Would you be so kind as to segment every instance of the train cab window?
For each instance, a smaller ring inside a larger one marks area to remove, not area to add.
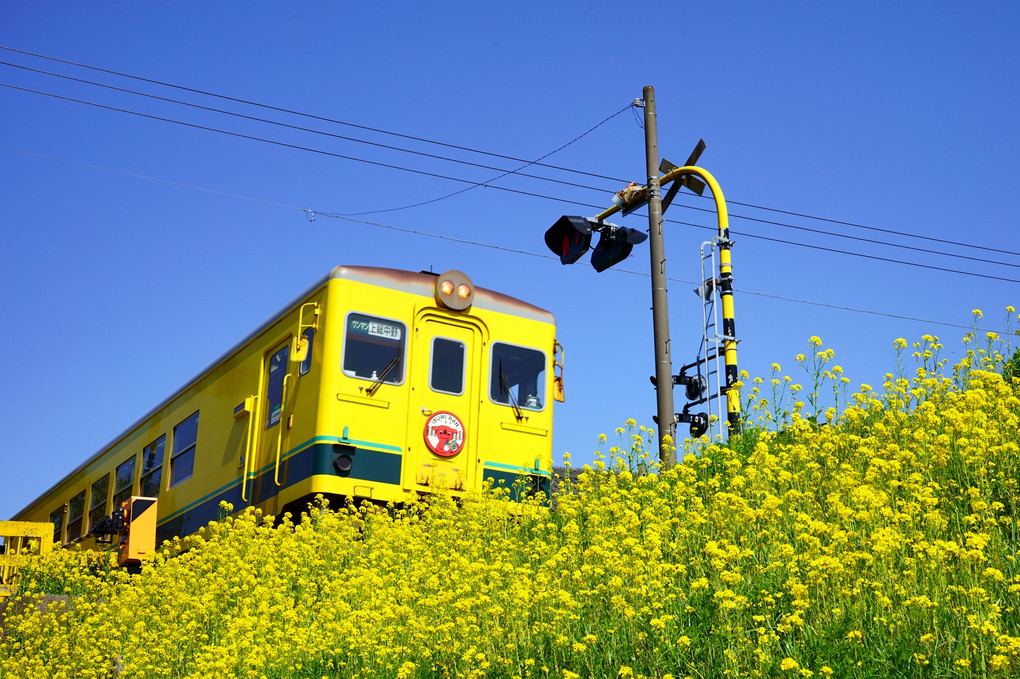
[[[170,462],[170,488],[191,477],[193,473],[195,451],[196,447],[199,413],[196,412],[174,428],[173,437],[173,452]]]
[[[440,337],[434,337],[432,344],[430,376],[430,388],[434,391],[459,395],[464,392],[464,382],[466,351],[465,344],[461,341]]]
[[[542,351],[495,341],[492,346],[490,373],[490,399],[497,404],[511,405],[530,410],[542,410],[545,392],[546,358]]]
[[[122,503],[130,497],[133,489],[136,459],[132,456],[116,468],[114,488],[113,505],[114,510],[118,509]]]
[[[89,514],[88,530],[90,530],[95,526],[97,522],[108,514],[107,510],[107,498],[109,489],[110,475],[108,474],[92,484],[91,493],[91,504]]]
[[[299,369],[299,374],[302,376],[306,374],[310,371],[312,363],[312,355],[314,332],[314,328],[308,328],[302,333],[307,342],[307,355],[304,361],[301,362]]]
[[[165,435],[163,435],[145,447],[142,453],[142,462],[139,495],[146,497],[157,497],[160,489],[162,476],[162,469],[165,447]]]
[[[404,368],[403,364],[406,336],[406,326],[399,322],[351,312],[347,319],[342,365],[343,373],[348,376],[394,384],[403,383]]]
[[[285,344],[271,356],[269,363],[269,371],[267,393],[268,415],[267,413],[266,429],[273,427],[280,421],[282,411],[284,383],[288,368],[289,344]]]
[[[67,540],[72,541],[81,537],[85,506],[85,490],[72,498],[69,503],[67,533]]]
[[[50,514],[50,522],[53,526],[53,543],[59,545],[62,541],[62,532],[64,519],[67,507],[66,505],[63,505]]]

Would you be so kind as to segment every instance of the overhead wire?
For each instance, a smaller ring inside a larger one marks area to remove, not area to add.
[[[331,133],[168,98],[17,65],[1,61],[0,64],[140,96],[222,114],[379,147],[501,172],[498,176],[486,181],[480,182],[355,157],[197,124],[29,88],[4,83],[0,85],[11,88],[73,102],[238,137],[328,155],[335,157],[469,184],[467,188],[429,200],[398,207],[344,214],[361,215],[395,211],[433,203],[481,186],[511,190],[505,187],[496,187],[491,183],[511,174],[596,191],[602,193],[604,189],[521,172],[522,168],[532,165],[577,141],[632,106],[628,106],[608,117],[581,135],[535,161],[529,161],[521,168],[510,170],[431,154]],[[1015,268],[1020,268],[1020,264],[987,259],[870,239],[844,234],[835,234],[812,228],[741,215],[731,214],[733,218],[891,247]],[[974,275],[1015,283],[1013,279],[906,261],[769,237],[758,234],[745,234],[756,238],[878,260],[967,275]],[[676,203],[680,207],[702,212],[714,212],[704,208]],[[314,211],[306,210],[306,214],[311,215]],[[522,192],[528,195],[539,195],[529,192]],[[321,213],[327,216],[336,216],[330,213]]]
[[[367,220],[344,215],[329,215],[345,221],[462,244],[487,248],[510,253],[557,261],[559,257],[543,253],[540,253],[473,240],[461,238]],[[972,326],[860,308],[788,297],[735,287],[734,291],[744,294],[769,298],[787,302],[798,303],[844,311],[866,314],[921,323],[973,330],[991,330],[986,328],[976,328]],[[610,271],[644,277],[651,277],[649,272],[631,270],[623,267],[612,267]],[[701,282],[667,276],[668,281],[696,286]]]
[[[835,234],[831,232],[798,225],[794,225],[765,219],[736,214],[731,212],[729,216],[734,219],[738,219],[823,235],[839,237],[845,239],[925,253],[951,257],[961,259],[1016,268],[1020,268],[1020,264],[990,259],[986,257],[975,257],[954,253],[947,253],[942,251],[896,243],[846,234]],[[680,204],[679,206],[706,213],[714,214],[716,210]]]
[[[728,199],[726,203],[803,218],[878,232],[941,243],[961,247],[1012,255],[1020,257],[1020,252],[1004,249],[1000,247],[991,247],[923,235],[902,231],[860,224],[853,222],[811,215],[803,213],[758,205]],[[752,219],[748,217],[741,217],[745,219]]]
[[[259,137],[242,133],[140,112],[95,102],[0,82],[0,86],[50,97],[75,103],[83,104],[99,108],[128,114],[140,117],[174,124],[195,129],[219,133],[238,138],[266,143],[282,147],[314,153],[321,155],[363,163],[391,169],[396,169],[422,175],[470,184],[475,184],[472,181],[432,172],[352,156],[301,145]]]
[[[625,179],[518,158],[511,156],[382,129],[239,98],[99,67],[6,46],[0,45],[0,49],[20,54],[108,74],[242,104],[385,135],[513,161],[620,183],[627,183]],[[864,225],[849,221],[839,220],[732,200],[727,201],[732,204],[750,208],[878,232],[916,239],[1016,256],[1020,256],[1020,252],[1006,250],[1000,247],[992,247],[917,234],[902,230],[896,230]],[[759,220],[780,226],[793,226],[781,223]],[[734,218],[749,219],[753,218],[735,215]],[[828,234],[839,237],[845,234]],[[582,187],[591,189],[595,187]]]
[[[414,203],[398,207],[352,213],[344,213],[348,216],[358,216],[403,210],[431,204],[444,200],[496,181],[512,174],[520,175],[522,170],[567,148],[593,132],[632,106],[628,105],[615,113],[607,117],[595,125],[566,143],[532,161],[528,162],[514,170],[509,170],[484,182],[479,182],[472,186],[428,200]]]
[[[0,45],[0,49],[126,78],[232,102],[319,121],[404,139],[487,156],[524,163],[528,159],[507,155],[397,132],[271,105],[171,83],[49,56]],[[539,166],[616,182],[624,181],[614,177],[541,163],[537,163]]]
[[[478,182],[404,166],[361,158],[315,148],[188,122],[43,91],[0,82],[0,86],[103,109],[124,113],[143,118],[166,122],[190,128],[219,133],[234,137],[322,155],[392,169],[473,185],[478,185],[503,191],[599,209],[598,206],[513,188]],[[938,271],[1007,282],[1020,283],[1020,280],[987,274],[896,259],[774,238],[756,234],[744,233],[749,237],[779,243],[811,248],[824,251]],[[663,220],[669,222],[700,228],[711,228],[676,220]],[[339,217],[339,213],[305,210],[330,217]]]
[[[232,193],[103,166],[0,145],[0,149],[8,151],[136,178],[273,206],[308,212],[306,208],[250,196]],[[352,216],[313,211],[317,214],[359,224],[466,245],[556,261],[558,257],[546,254],[479,241],[461,238],[361,219]],[[989,329],[930,319],[921,318],[873,310],[789,297],[741,288],[735,288],[735,292],[783,301],[902,320],[951,327],[985,331]],[[650,273],[614,266],[610,272],[649,277]],[[667,276],[667,280],[675,283],[698,285],[696,281]],[[713,229],[707,226],[689,224],[698,228]]]
[[[832,248],[819,245],[774,238],[758,234],[742,233],[746,237],[827,252],[858,257],[878,261],[882,261],[901,265],[970,276],[1013,283],[1020,283],[1020,280],[994,275],[949,268],[875,255]],[[702,228],[712,228],[696,224],[675,220],[663,220],[670,222],[683,225]],[[741,232],[731,229],[731,233],[735,235]]]
[[[504,172],[500,177],[512,174],[542,180],[579,188],[602,191],[593,187],[557,179],[521,173],[489,165],[462,160],[371,141],[277,121],[160,96],[73,77],[49,72],[0,61],[0,65],[9,66],[55,77],[174,104],[276,126],[366,145],[428,158],[461,164],[483,169]],[[106,105],[79,99],[67,98],[72,101],[103,107]],[[113,107],[107,107],[117,111],[145,115],[125,109]],[[64,98],[58,95],[37,90],[27,90],[34,92]],[[154,116],[158,119],[169,122],[179,122],[171,119]]]
[[[363,159],[343,154],[338,154],[304,146],[239,133],[134,111],[33,89],[20,87],[5,83],[0,83],[7,87],[84,104],[209,131],[214,131],[242,138],[280,145],[285,147],[330,155],[335,157],[387,167],[469,184],[465,189],[432,200],[397,208],[348,214],[365,214],[396,210],[435,202],[480,186],[505,189],[507,188],[494,186],[490,183],[511,174],[516,174],[598,191],[602,189],[545,177],[523,174],[518,171],[530,165],[541,165],[541,160],[579,139],[633,105],[629,105],[601,122],[593,128],[566,144],[534,161],[526,161],[526,164],[517,170],[506,170],[467,161],[458,160],[345,136],[234,112],[177,100],[100,83],[5,62],[0,64],[114,90],[218,113],[328,136],[433,158],[501,171],[501,175],[485,182],[472,182],[458,178],[396,165]],[[1011,282],[1020,282],[1009,278],[930,265],[832,248],[763,236],[759,234],[744,234],[757,238],[769,241],[806,247],[837,253],[958,274],[976,276]],[[732,215],[737,218],[827,235],[834,235],[859,241],[963,259],[1020,268],[1020,265],[993,260],[981,259],[958,254],[949,253],[851,236],[847,234],[830,234],[816,229],[740,215]],[[307,215],[320,214],[327,216],[339,216],[335,213],[320,212],[305,209]],[[681,205],[686,208],[706,212],[711,211],[693,206]],[[107,70],[64,61],[76,65],[101,71]],[[149,79],[118,73],[118,75],[149,81]],[[674,220],[665,220],[697,227],[702,226]],[[221,95],[210,95],[230,99],[234,99]],[[532,192],[522,192],[531,195],[539,195]],[[180,88],[196,92],[193,88]],[[169,86],[182,87],[163,83],[158,83]],[[548,196],[540,196],[545,198],[556,199]],[[3,47],[12,51],[21,51]]]

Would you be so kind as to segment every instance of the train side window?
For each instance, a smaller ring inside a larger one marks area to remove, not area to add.
[[[72,498],[69,503],[67,533],[67,540],[72,541],[81,537],[85,506],[85,492],[84,490]]]
[[[299,374],[302,376],[306,374],[310,371],[312,363],[312,355],[314,332],[314,328],[308,328],[303,332],[303,336],[307,341],[308,352],[305,360],[301,362],[299,369]]]
[[[492,346],[492,361],[490,367],[490,399],[495,403],[507,405],[516,405],[520,408],[531,410],[542,410],[545,391],[546,357],[542,351],[500,342],[494,342]]]
[[[60,505],[62,506],[55,510],[50,515],[50,521],[53,526],[53,544],[62,544],[62,534],[64,518],[66,513],[67,505]]]
[[[170,488],[191,477],[193,472],[194,460],[197,438],[197,432],[199,413],[196,412],[174,428],[173,437],[173,452],[170,462]]]
[[[290,344],[285,344],[270,357],[267,393],[268,414],[265,427],[268,429],[276,425],[280,420],[282,409],[284,383],[288,368],[287,358],[289,354]]]
[[[109,490],[110,475],[106,473],[103,477],[92,484],[91,493],[91,504],[89,514],[89,518],[88,529],[91,530],[95,526],[97,522],[108,514],[107,510],[107,498]]]
[[[120,507],[121,503],[128,499],[133,493],[136,459],[132,456],[116,468],[113,502],[113,508],[116,509]]]
[[[466,350],[465,345],[462,341],[440,337],[434,337],[432,344],[430,376],[430,387],[433,391],[458,395],[464,393],[464,381]]]
[[[163,435],[145,447],[142,453],[142,463],[140,483],[140,495],[146,497],[157,497],[161,486],[162,469],[165,447],[165,435]]]
[[[342,365],[343,373],[347,376],[393,384],[403,383],[406,333],[406,326],[399,322],[351,312],[347,319]]]

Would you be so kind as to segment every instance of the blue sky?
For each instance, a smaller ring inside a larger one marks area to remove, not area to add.
[[[595,215],[627,181],[645,182],[643,133],[629,105],[647,84],[656,87],[660,155],[681,164],[700,137],[709,145],[699,164],[714,174],[730,203],[740,368],[764,376],[773,361],[799,381],[803,375],[791,359],[819,335],[853,382],[877,384],[894,365],[893,339],[939,334],[954,359],[975,307],[986,311],[980,327],[1005,330],[1005,305],[1020,303],[1020,238],[1017,234],[1018,6],[1014,3],[662,3],[647,12],[619,3],[537,3],[0,2],[0,46],[416,138],[411,139],[234,102],[1,49],[0,83],[279,142],[271,144],[0,86],[1,325],[8,348],[0,400],[0,518],[8,518],[338,263],[380,265],[414,270],[460,268],[481,285],[537,304],[555,313],[566,352],[566,403],[556,407],[555,455],[590,461],[600,432],[610,433],[629,417],[649,426],[655,406],[647,243],[616,269],[596,274],[586,260],[565,268],[544,249],[543,232],[562,214]],[[692,282],[699,277],[697,248],[716,228],[711,202],[686,194],[667,211],[665,233],[674,365],[694,359],[701,320]],[[426,141],[534,161],[612,118],[543,162],[591,175],[533,166],[524,171],[568,184],[511,175],[442,200],[435,200],[522,164]],[[9,65],[33,68],[315,130],[301,131],[66,80]],[[341,135],[459,161],[416,155],[330,136]],[[760,209],[770,208],[873,227],[866,229]],[[357,213],[381,226],[330,218],[323,213]],[[616,222],[644,230],[648,220],[637,214]],[[336,156],[414,169],[416,173]]]

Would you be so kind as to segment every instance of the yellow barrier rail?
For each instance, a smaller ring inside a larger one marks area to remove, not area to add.
[[[47,552],[53,547],[53,525],[45,522],[0,521],[0,540],[2,540],[2,553],[0,553],[0,602],[6,600],[16,589],[18,572],[32,556]]]

